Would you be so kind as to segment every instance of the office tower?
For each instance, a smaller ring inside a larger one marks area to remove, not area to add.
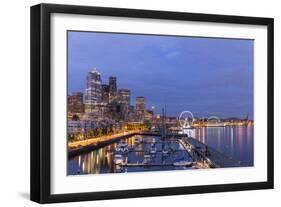
[[[105,84],[102,84],[102,102],[107,103],[109,103],[109,85]]]
[[[98,103],[101,103],[102,99],[102,95],[101,76],[99,72],[95,68],[87,74],[86,85],[86,87],[84,97],[85,110],[86,112],[90,112]]]
[[[117,79],[116,77],[110,76],[109,79],[109,102],[113,101],[116,97],[117,95]]]

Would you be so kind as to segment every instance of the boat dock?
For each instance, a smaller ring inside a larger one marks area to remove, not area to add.
[[[136,163],[124,163],[120,164],[120,166],[125,167],[160,167],[171,166],[175,166],[174,163],[147,163],[140,162]],[[189,164],[185,166],[191,167],[193,163]],[[181,167],[185,167],[183,164],[182,166],[178,166]]]
[[[164,152],[161,150],[156,150],[155,153],[152,153],[148,150],[143,150],[129,149],[130,150],[126,153],[134,152],[141,153],[153,154],[162,153]],[[168,149],[168,153],[172,153],[176,152],[187,151],[184,149]],[[108,150],[107,152],[111,153],[115,153],[117,151],[113,150]]]
[[[169,166],[173,166],[173,163],[144,163],[140,162],[138,163],[122,163],[121,166],[124,167],[158,167]]]
[[[219,152],[212,148],[193,138],[189,137],[184,137],[186,138],[179,139],[179,142],[189,154],[193,159],[195,161],[205,161],[213,168],[218,168],[235,167],[239,167],[241,166],[239,161],[233,159]]]

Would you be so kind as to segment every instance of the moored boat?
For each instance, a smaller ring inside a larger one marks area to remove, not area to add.
[[[142,141],[140,136],[135,136],[134,143],[136,144],[140,144]]]
[[[151,154],[155,154],[157,151],[156,147],[155,146],[151,146],[150,152]]]
[[[144,155],[144,158],[143,163],[146,164],[150,163],[152,159],[151,156],[152,155]]]
[[[169,151],[167,150],[162,150],[163,157],[164,156],[168,156]]]
[[[119,142],[116,149],[116,152],[123,153],[125,153],[129,152],[129,147],[127,143],[125,142]]]
[[[193,162],[186,161],[182,160],[183,161],[178,161],[173,163],[174,166],[179,167],[191,167],[193,163]]]
[[[115,154],[114,163],[114,164],[119,165],[123,163],[124,161],[124,159],[122,155],[120,154]]]

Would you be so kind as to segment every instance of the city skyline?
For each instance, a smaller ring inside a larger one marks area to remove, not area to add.
[[[108,33],[81,32],[68,32],[68,54],[69,58],[68,67],[68,93],[77,92],[84,92],[86,85],[85,86],[86,75],[91,69],[96,68],[101,72],[102,80],[102,84],[108,84],[109,75],[117,78],[118,89],[127,89],[131,91],[131,105],[135,105],[136,96],[145,96],[148,109],[155,105],[155,112],[160,114],[162,109],[166,104],[168,115],[173,116],[178,116],[180,112],[187,109],[193,111],[197,115],[201,116],[216,115],[223,118],[228,117],[244,117],[249,114],[249,118],[253,118],[253,40],[242,40],[184,37],[116,34]]]

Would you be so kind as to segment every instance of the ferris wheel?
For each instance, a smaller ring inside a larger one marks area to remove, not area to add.
[[[193,123],[194,117],[192,113],[193,112],[187,111],[183,111],[180,115],[178,119],[180,124],[182,128],[187,128],[191,127]]]

